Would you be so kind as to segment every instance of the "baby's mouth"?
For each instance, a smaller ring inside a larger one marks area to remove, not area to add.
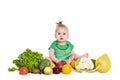
[[[63,38],[60,38],[60,40],[63,40]]]

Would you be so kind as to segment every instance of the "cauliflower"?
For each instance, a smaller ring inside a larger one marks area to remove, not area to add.
[[[93,70],[94,66],[94,65],[91,59],[87,58],[83,57],[85,58],[81,58],[77,60],[75,67],[76,70],[80,72],[84,71]]]

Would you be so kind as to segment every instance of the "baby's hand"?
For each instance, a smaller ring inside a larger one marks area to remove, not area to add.
[[[62,60],[56,60],[55,63],[57,63],[61,61]]]
[[[74,55],[71,55],[70,58],[72,61],[74,59]]]
[[[66,64],[70,64],[72,60],[71,59],[70,57],[66,62],[68,63]]]
[[[67,62],[69,65],[74,58],[74,55],[71,55],[67,61]]]

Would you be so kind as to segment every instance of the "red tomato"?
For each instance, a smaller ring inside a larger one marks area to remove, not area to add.
[[[26,67],[21,67],[19,71],[19,73],[23,75],[28,74],[28,68]]]

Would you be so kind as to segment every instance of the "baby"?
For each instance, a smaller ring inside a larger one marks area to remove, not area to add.
[[[74,47],[72,43],[71,43],[67,40],[69,36],[69,31],[67,26],[63,24],[61,23],[63,22],[58,22],[56,26],[55,35],[56,40],[52,42],[52,43],[49,48],[49,60],[53,61],[51,62],[57,63],[62,60],[67,62],[68,64],[71,63],[72,60],[75,59],[83,57],[88,57],[88,54],[87,53],[82,55],[83,56],[79,56],[78,53],[77,55],[73,49]]]

